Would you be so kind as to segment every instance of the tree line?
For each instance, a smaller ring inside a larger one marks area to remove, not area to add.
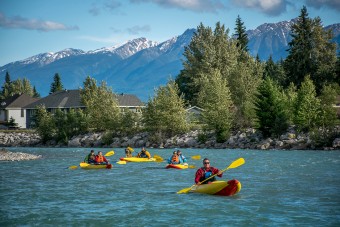
[[[106,131],[104,140],[109,144],[113,135],[126,135],[144,130],[150,133],[153,140],[158,143],[167,137],[186,132],[194,128],[203,129],[200,137],[203,141],[207,134],[213,132],[216,137],[217,142],[223,142],[227,140],[233,130],[240,130],[250,127],[258,128],[265,137],[277,136],[286,131],[289,126],[294,125],[300,132],[310,132],[316,142],[315,146],[322,146],[326,144],[339,133],[334,129],[337,122],[336,110],[332,106],[335,102],[336,96],[340,94],[339,83],[340,61],[337,55],[337,46],[332,40],[333,36],[331,31],[324,31],[320,17],[310,18],[304,5],[296,22],[291,29],[292,40],[289,44],[287,59],[274,62],[271,57],[265,62],[261,62],[258,56],[254,57],[250,55],[248,48],[248,39],[245,26],[239,15],[236,20],[234,34],[230,37],[229,30],[218,21],[214,29],[200,24],[197,28],[189,45],[185,47],[184,54],[183,68],[175,80],[169,80],[166,85],[158,87],[155,91],[155,95],[148,100],[141,116],[128,110],[121,111],[118,106],[117,98],[110,88],[103,81],[99,86],[93,78],[87,77],[81,90],[81,101],[87,107],[83,110],[74,110],[67,112],[58,111],[53,115],[45,110],[44,107],[39,108],[37,116],[37,129],[45,141],[54,138],[65,142],[73,135],[92,130],[97,131]],[[189,122],[186,110],[187,106],[197,106],[204,109],[198,122]],[[59,76],[57,73],[51,86],[51,93],[63,87]],[[5,91],[6,81],[1,94],[8,94],[9,89]]]

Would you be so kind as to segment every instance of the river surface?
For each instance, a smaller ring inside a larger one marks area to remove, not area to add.
[[[176,192],[193,184],[195,169],[178,170],[165,168],[166,163],[129,163],[125,165],[115,164],[124,154],[124,149],[120,148],[114,149],[115,155],[108,158],[114,164],[112,169],[86,170],[78,168],[72,171],[69,166],[78,165],[89,152],[89,148],[7,148],[11,151],[42,155],[42,159],[29,161],[11,162],[0,162],[0,226],[177,226],[340,226],[340,151],[286,151],[280,150],[263,151],[253,150],[181,149],[183,154],[188,158],[190,165],[195,165],[198,169],[202,164],[202,160],[194,160],[189,157],[196,155],[209,158],[212,166],[222,169],[227,167],[238,158],[243,157],[247,163],[237,168],[230,169],[224,173],[222,180],[236,179],[241,182],[242,188],[238,195],[230,197],[216,196],[192,193],[186,194],[177,194]],[[167,159],[173,151],[169,149],[148,149],[152,155],[156,154]],[[112,149],[95,149],[102,150],[104,154]]]

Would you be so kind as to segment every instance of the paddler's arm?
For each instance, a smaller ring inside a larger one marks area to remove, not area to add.
[[[147,151],[145,153],[148,157],[149,160],[151,158],[151,154]]]

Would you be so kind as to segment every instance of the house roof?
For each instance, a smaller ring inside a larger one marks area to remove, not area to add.
[[[43,105],[47,108],[78,108],[85,107],[81,102],[80,90],[76,89],[78,90],[64,90],[56,92],[29,105],[25,106],[26,109],[32,109],[37,108],[35,107],[39,105]],[[121,95],[117,95],[118,102],[120,107],[126,107],[141,106],[145,105],[134,95],[126,94],[119,94]]]
[[[85,106],[81,104],[80,91],[78,90],[62,90],[53,93],[37,101],[26,106],[24,107],[27,109],[34,109],[37,107],[35,106],[43,105],[47,108],[76,108],[85,107]]]
[[[195,110],[199,111],[203,111],[203,109],[199,107],[195,106],[193,106],[186,109],[187,112]]]
[[[122,93],[122,94],[117,95],[118,102],[120,107],[131,107],[140,106],[144,106],[143,102],[138,98],[135,95],[127,94]]]
[[[34,98],[26,94],[15,94],[15,95],[8,98],[0,102],[0,109],[20,108],[21,108],[31,103],[35,102],[39,100],[39,98]]]

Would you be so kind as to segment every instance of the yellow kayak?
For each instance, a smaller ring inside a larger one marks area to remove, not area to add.
[[[170,168],[181,169],[187,169],[188,168],[188,164],[184,165],[185,164],[169,164],[164,168],[168,168],[166,169]]]
[[[203,184],[196,186],[195,186],[188,192],[199,193],[208,194],[212,195],[231,196],[237,194],[241,189],[241,183],[235,179],[227,181],[215,181],[209,184]]]
[[[112,164],[100,164],[98,165],[94,164],[90,164],[83,162],[81,164],[80,162],[80,167],[83,169],[103,169],[107,168],[105,169],[110,169],[112,168]]]
[[[145,158],[132,157],[126,158],[128,157],[124,157],[120,158],[121,161],[134,162],[154,162],[157,160],[154,158],[149,158],[151,159]]]

